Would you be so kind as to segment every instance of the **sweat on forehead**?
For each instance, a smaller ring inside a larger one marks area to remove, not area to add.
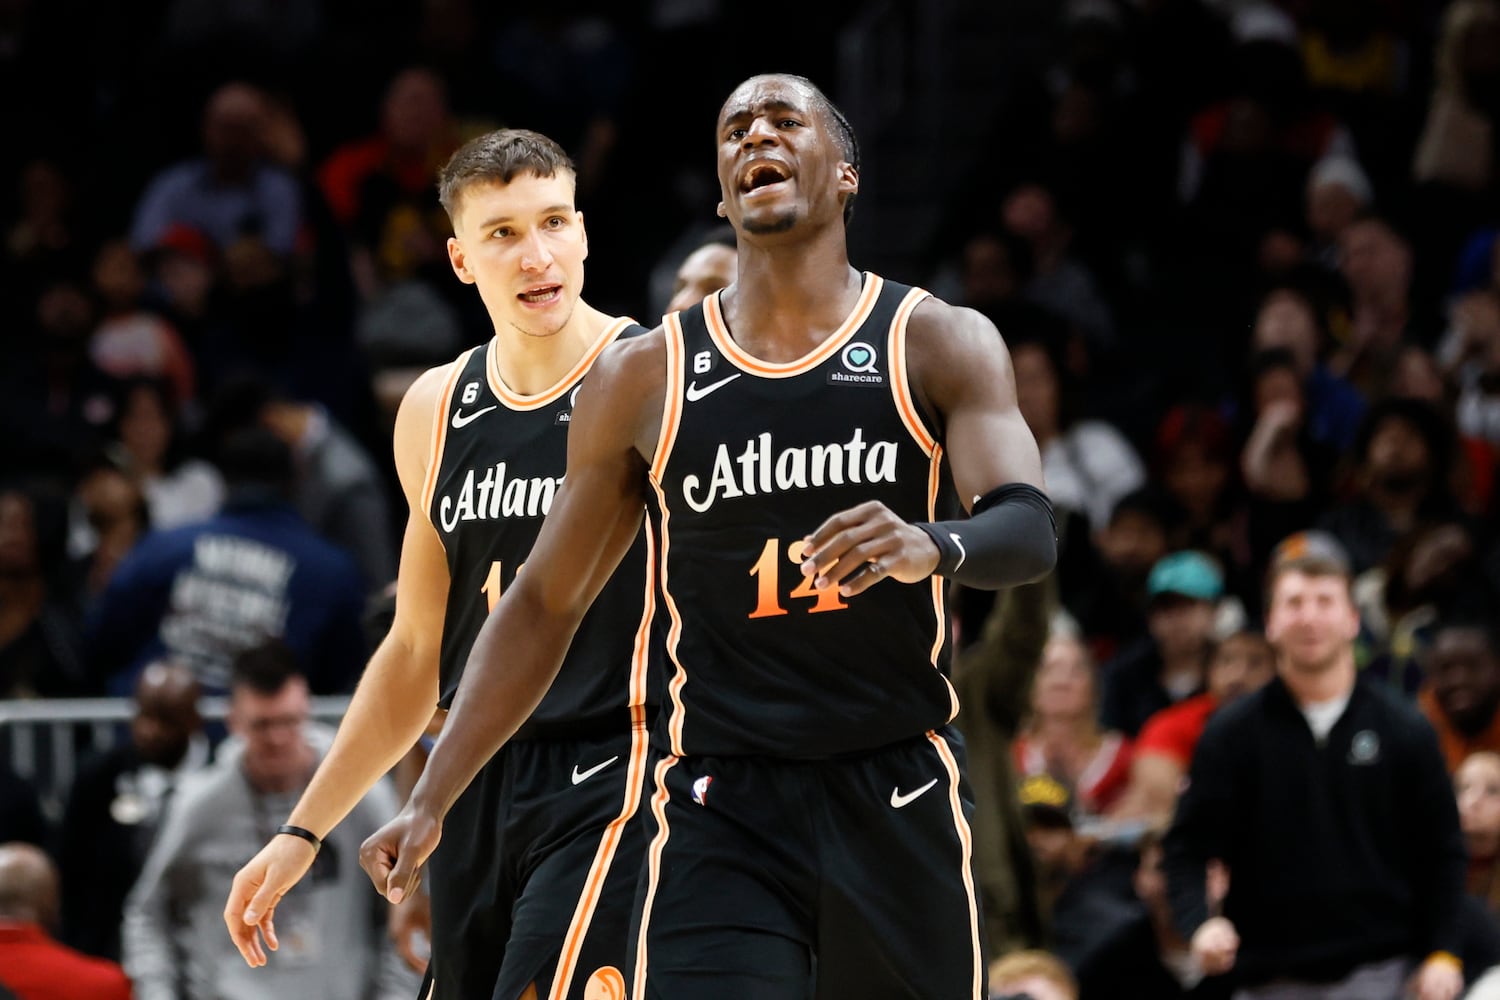
[[[795,76],[783,74],[763,74],[749,78],[736,87],[721,107],[720,121],[731,115],[751,111],[763,106],[792,103],[812,105],[819,102],[821,94],[811,82]]]

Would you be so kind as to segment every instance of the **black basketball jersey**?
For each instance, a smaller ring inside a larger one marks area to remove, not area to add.
[[[907,521],[933,520],[942,478],[942,447],[919,413],[907,383],[904,352],[907,319],[927,293],[867,273],[856,309],[823,345],[795,363],[773,364],[754,359],[733,342],[715,296],[666,320],[669,384],[660,439],[650,472],[660,549],[659,578],[669,628],[667,678],[655,740],[673,754],[756,754],[795,758],[825,757],[883,746],[940,727],[957,713],[958,700],[947,678],[947,629],[940,578],[910,586],[888,579],[849,599],[833,588],[817,592],[800,572],[803,542],[828,516],[866,501],[878,499]]]
[[[565,474],[567,437],[573,404],[586,373],[605,348],[621,336],[635,336],[645,331],[626,318],[610,324],[576,366],[551,389],[533,396],[518,395],[505,385],[496,366],[493,341],[457,359],[444,389],[423,505],[445,548],[450,578],[440,658],[440,706],[450,707],[468,656],[485,618],[524,565]],[[645,720],[656,700],[660,665],[655,643],[648,641],[655,600],[651,563],[655,558],[647,527],[642,532],[585,617],[574,638],[559,675],[517,738],[575,734]]]

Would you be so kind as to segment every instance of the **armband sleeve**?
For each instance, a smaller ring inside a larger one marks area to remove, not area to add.
[[[1028,484],[1010,483],[999,487],[975,500],[969,519],[914,524],[932,538],[941,556],[935,573],[974,589],[992,590],[1034,581],[1048,574],[1056,563],[1057,553],[1055,518],[1051,502],[1042,491]]]

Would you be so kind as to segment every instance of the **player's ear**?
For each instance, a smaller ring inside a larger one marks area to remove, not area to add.
[[[852,195],[857,193],[859,189],[859,173],[858,168],[849,163],[841,161],[839,165],[839,179],[838,190],[842,193]]]
[[[576,221],[579,226],[581,234],[583,247],[583,259],[587,260],[588,254],[588,239],[587,230],[584,224],[584,214],[579,210],[576,214]]]
[[[722,200],[718,202],[716,210],[716,215],[721,218],[727,218],[727,210],[724,202]]]
[[[455,274],[462,282],[472,284],[476,282],[472,273],[468,268],[465,261],[465,252],[461,242],[455,237],[449,237],[446,245],[451,266]]]

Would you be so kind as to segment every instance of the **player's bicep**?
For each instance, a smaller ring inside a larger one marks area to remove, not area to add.
[[[992,323],[976,312],[928,300],[913,313],[908,362],[923,395],[941,416],[945,430],[945,443],[955,485],[967,508],[975,498],[1008,483],[1024,483],[1044,490],[1040,451],[1018,407],[1014,374],[1008,349]]]
[[[607,354],[596,363],[576,401],[569,427],[567,471],[528,562],[546,566],[548,572],[531,577],[532,598],[548,613],[582,614],[627,552],[645,514],[646,467],[638,443],[651,399],[651,367],[641,364],[638,349],[633,360]]]

